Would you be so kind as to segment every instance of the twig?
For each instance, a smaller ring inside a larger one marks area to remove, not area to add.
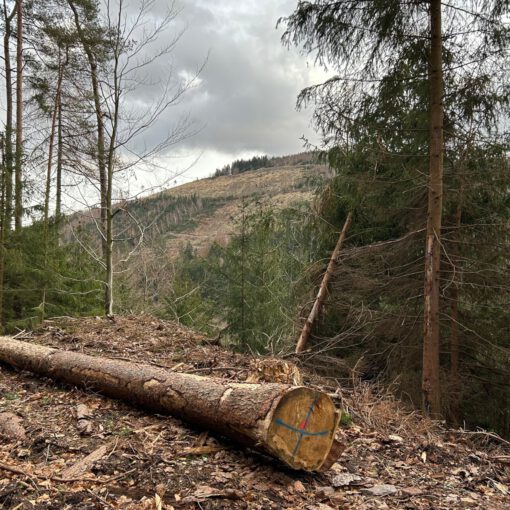
[[[89,489],[87,489],[87,492],[91,495],[96,498],[102,503],[109,508],[115,508],[103,498]]]
[[[17,474],[25,476],[29,478],[30,478],[30,475],[24,471],[20,469],[13,466],[11,466],[2,462],[0,462],[0,469]]]
[[[451,430],[450,432],[463,435],[478,435],[485,436],[487,437],[503,443],[504,444],[508,446],[510,446],[510,441],[508,441],[503,438],[497,434],[492,432],[484,431],[477,431],[455,430]]]
[[[34,473],[35,474],[30,474],[23,470],[14,466],[12,466],[3,462],[0,462],[0,470],[2,470],[27,477],[29,479],[36,485],[33,479],[34,478],[42,480],[49,480],[61,483],[90,482],[101,484],[107,484],[125,477],[136,470],[132,469],[120,474],[105,479],[86,477],[64,478],[53,476],[47,476]]]
[[[206,371],[224,371],[231,370],[239,372],[241,372],[246,369],[245,368],[233,367],[205,367],[201,368],[197,368],[188,370],[186,370],[186,373],[192,373]]]
[[[37,484],[34,480],[31,475],[20,469],[13,466],[11,466],[2,462],[0,462],[0,470],[4,470],[12,473],[17,474],[24,476],[29,479],[32,484],[37,490]],[[35,475],[33,475],[37,478],[39,477]]]

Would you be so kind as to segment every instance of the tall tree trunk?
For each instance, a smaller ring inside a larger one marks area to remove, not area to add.
[[[450,341],[450,364],[451,398],[450,415],[453,423],[457,425],[459,417],[460,393],[461,389],[459,373],[460,345],[458,317],[459,319],[459,286],[462,276],[460,267],[458,242],[460,239],[460,232],[462,213],[462,189],[460,189],[459,196],[455,215],[454,228],[454,247],[451,251],[451,256],[455,265],[454,270],[454,279],[450,296],[451,300],[451,318]]]
[[[0,336],[0,360],[22,369],[31,371],[44,376],[96,389],[107,395],[141,405],[160,412],[166,412],[200,426],[230,437],[239,442],[262,449],[295,469],[318,470],[328,462],[339,418],[338,413],[328,395],[305,387],[296,387],[277,383],[263,384],[235,383],[231,381],[169,371],[146,365],[90,356],[80,353],[59,350]]]
[[[15,230],[20,230],[22,226],[22,219],[23,211],[22,200],[23,196],[22,185],[23,145],[23,0],[17,0],[16,5],[17,27],[16,38],[17,42],[16,65],[16,140],[15,163]]]
[[[113,316],[113,232],[112,196],[113,165],[113,161],[111,161],[111,169],[108,164],[108,182],[106,202],[106,241],[104,258],[106,269],[105,279],[106,281],[105,290],[104,311],[106,316]]]
[[[63,62],[60,50],[59,51],[59,68],[52,117],[49,140],[47,170],[44,209],[44,241],[45,245],[44,252],[44,270],[47,271],[48,257],[48,250],[50,241],[50,237],[54,239],[49,230],[49,209],[51,185],[51,181],[53,157],[54,146],[57,129],[57,123],[59,106],[61,102],[61,89],[65,67],[67,64],[67,57]],[[42,292],[41,321],[44,320],[47,291],[45,284]]]
[[[106,236],[108,217],[107,209],[108,191],[108,183],[106,163],[105,152],[105,130],[101,103],[99,83],[97,71],[97,64],[93,55],[90,53],[91,76],[97,125],[98,166],[99,172],[101,211],[101,222],[103,230],[103,237],[102,241],[103,247],[103,257],[106,257],[107,247],[107,241]]]
[[[13,163],[14,159],[12,138],[13,134],[13,94],[12,69],[10,51],[10,39],[12,35],[12,30],[11,23],[16,13],[16,5],[9,14],[5,0],[3,4],[4,30],[3,46],[4,60],[5,84],[6,106],[5,137],[2,143],[2,194],[2,202],[0,211],[1,217],[0,246],[0,326],[3,326],[4,291],[5,264],[8,235],[11,229],[11,225],[13,213]]]
[[[5,220],[6,237],[11,228],[13,199],[13,165],[14,161],[13,142],[13,92],[12,69],[10,50],[10,41],[12,34],[11,22],[16,12],[16,5],[10,14],[7,11],[5,0],[3,6],[4,24],[4,36],[3,41],[4,59],[6,106],[5,144]]]
[[[105,134],[104,117],[101,105],[101,96],[99,82],[97,61],[82,27],[77,9],[73,0],[68,0],[68,4],[73,12],[75,24],[80,41],[86,54],[90,69],[91,81],[97,127],[97,153],[100,189],[101,229],[101,233],[102,255],[105,266],[105,279],[104,283],[105,297],[104,307],[106,316],[111,314],[112,293],[113,273],[112,263],[111,214],[111,190],[109,194],[109,180],[106,149]],[[110,199],[110,207],[107,205]],[[108,233],[110,230],[110,239]]]
[[[350,227],[352,220],[352,212],[349,212],[345,221],[337,243],[333,252],[319,288],[313,307],[304,325],[297,343],[295,352],[300,353],[305,349],[307,344],[314,324],[320,315],[327,293],[329,282],[333,274],[339,254],[342,248],[347,232]]]
[[[106,251],[105,255],[106,275],[105,300],[104,306],[105,310],[105,315],[109,316],[113,315],[113,293],[114,289],[113,268],[113,213],[112,208],[113,178],[115,167],[116,149],[120,110],[120,101],[122,92],[119,74],[119,63],[121,47],[119,38],[121,31],[118,25],[116,44],[114,50],[113,83],[113,104],[111,124],[111,130],[107,156],[107,174],[106,207],[107,222],[106,231]],[[119,11],[119,23],[120,21],[120,9]]]
[[[0,187],[0,330],[3,330],[3,316],[4,294],[4,283],[5,261],[5,255],[6,225],[7,221],[5,197],[7,174],[5,163],[5,140],[2,135],[0,138],[1,164]]]
[[[55,138],[57,135],[57,129],[62,127],[58,125],[61,105],[61,92],[64,73],[67,62],[67,57],[63,60],[59,49],[59,68],[52,117],[49,140],[47,168],[46,183],[44,209],[44,216],[45,228],[48,229],[49,217],[49,208],[50,196],[51,180],[53,161],[53,155],[55,143]],[[58,208],[60,208],[60,204],[58,204]]]
[[[63,160],[63,147],[62,118],[62,98],[60,94],[59,99],[58,107],[57,148],[57,157],[56,180],[56,199],[55,214],[57,226],[57,236],[58,234],[58,228],[60,224],[62,207],[62,182]]]
[[[440,297],[440,275],[443,175],[443,154],[444,150],[443,131],[443,89],[441,0],[431,0],[430,12],[431,30],[430,79],[431,100],[429,121],[430,125],[428,209],[425,257],[424,312],[424,327],[422,381],[423,405],[424,411],[434,418],[439,418],[441,414],[440,361],[439,353],[440,335],[439,305]]]

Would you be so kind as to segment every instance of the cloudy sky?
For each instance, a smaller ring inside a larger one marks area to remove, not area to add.
[[[303,150],[302,135],[316,142],[310,123],[311,111],[297,112],[295,108],[297,94],[303,88],[324,78],[323,72],[315,68],[311,59],[300,54],[296,48],[285,49],[280,42],[282,27],[276,29],[277,19],[291,13],[297,4],[296,0],[180,0],[175,4],[180,13],[158,44],[168,40],[183,29],[183,34],[169,57],[150,72],[165,74],[171,64],[175,76],[191,76],[208,59],[195,86],[185,94],[178,107],[170,108],[145,135],[146,139],[156,139],[172,128],[179,116],[188,114],[193,121],[197,134],[183,141],[158,161],[167,177],[179,173],[193,161],[197,160],[193,167],[176,179],[181,182],[209,175],[216,169],[238,158],[261,154],[276,155],[290,154]],[[151,12],[155,19],[163,15],[169,4],[169,0],[157,0]],[[151,94],[158,95],[155,90],[143,87],[134,93],[139,100],[151,101]],[[148,186],[161,180],[161,174],[140,179]],[[131,0],[134,9],[139,2]]]

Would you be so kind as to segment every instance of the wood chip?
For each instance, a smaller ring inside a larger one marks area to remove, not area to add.
[[[332,486],[337,488],[342,487],[353,485],[358,485],[362,482],[362,478],[357,475],[349,473],[341,473],[333,477],[332,482]]]
[[[22,419],[18,416],[9,412],[0,413],[0,434],[4,436],[8,439],[13,439],[23,441],[26,437],[26,432],[22,424]]]
[[[80,476],[84,473],[92,468],[95,463],[105,457],[111,445],[107,444],[101,446],[85,457],[73,465],[67,468],[62,472],[61,477],[64,479],[71,479],[76,478]]]
[[[381,497],[395,494],[398,490],[395,486],[387,484],[382,484],[369,488],[361,489],[362,493],[369,496],[374,496]]]
[[[77,423],[77,429],[81,435],[91,435],[93,428],[93,422],[88,418],[92,418],[92,411],[87,406],[83,404],[79,404],[76,409]]]

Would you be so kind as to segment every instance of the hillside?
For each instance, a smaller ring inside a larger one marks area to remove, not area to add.
[[[323,379],[308,371],[302,371],[305,384],[330,392],[337,405],[350,413],[353,422],[346,421],[337,437],[347,448],[328,472],[313,474],[292,471],[272,460],[205,431],[199,431],[172,417],[153,414],[92,392],[53,382],[1,365],[0,373],[0,507],[13,510],[118,509],[130,510],[155,509],[290,509],[298,510],[369,509],[508,509],[510,474],[509,456],[493,435],[443,430],[432,422],[406,410],[396,401],[384,396],[377,396],[368,385],[359,384],[350,389],[342,387],[333,378]],[[205,343],[203,336],[170,321],[162,321],[145,315],[105,319],[95,318],[46,321],[38,331],[17,336],[33,343],[108,357],[149,363],[179,371],[242,381],[255,372],[266,380],[272,380],[274,372],[261,370],[264,365],[271,367],[271,359],[255,358]],[[94,451],[95,459],[84,465],[81,461]]]
[[[146,240],[160,244],[164,241],[166,252],[171,256],[176,256],[189,242],[199,254],[205,254],[212,243],[226,244],[235,230],[235,223],[243,206],[249,209],[259,204],[280,208],[303,202],[310,203],[318,185],[331,175],[331,171],[327,166],[290,156],[270,159],[273,166],[244,172],[240,174],[206,178],[181,185],[150,196],[117,204],[120,213],[115,215],[115,232],[122,238],[131,237],[130,247],[135,244],[141,229]],[[99,218],[99,209],[73,215],[64,230],[64,239],[73,241],[73,233],[79,232],[98,237],[91,217]]]

